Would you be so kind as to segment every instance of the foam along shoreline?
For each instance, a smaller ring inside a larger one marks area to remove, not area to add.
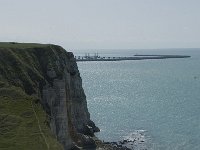
[[[131,133],[127,136],[125,136],[123,140],[116,142],[105,142],[101,143],[106,147],[111,147],[109,148],[111,149],[107,148],[107,150],[115,149],[118,150],[146,150],[150,148],[151,147],[150,140],[148,136],[146,134],[147,131],[143,130],[137,130]]]
[[[89,57],[91,56],[84,57],[86,56],[80,57],[82,56],[75,56],[76,61],[116,61],[131,60],[139,60],[154,59],[162,59],[177,58],[188,58],[192,56],[184,55],[135,55],[132,57],[102,57],[98,56],[98,57],[93,56]]]

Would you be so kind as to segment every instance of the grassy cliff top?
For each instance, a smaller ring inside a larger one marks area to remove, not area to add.
[[[29,48],[44,47],[48,47],[49,46],[53,44],[46,44],[32,43],[24,43],[10,42],[0,42],[0,48],[18,48],[22,49]]]

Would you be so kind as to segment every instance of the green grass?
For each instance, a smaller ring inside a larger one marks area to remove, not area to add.
[[[48,120],[46,114],[39,103],[36,103],[37,99],[28,95],[18,88],[14,87],[9,87],[5,88],[0,88],[0,149],[3,150],[49,150],[59,150],[63,148],[56,140],[55,136],[51,133],[50,129],[47,124]],[[47,143],[46,145],[45,140],[40,131],[38,124],[39,119],[39,125],[41,126],[42,132],[46,139]],[[35,110],[38,120],[37,119],[34,112]]]
[[[23,49],[27,48],[40,47],[44,48],[45,47],[49,46],[51,44],[45,44],[31,43],[24,43],[10,42],[0,42],[0,47],[5,48],[18,48]]]

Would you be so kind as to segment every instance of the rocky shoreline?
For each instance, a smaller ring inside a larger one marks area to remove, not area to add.
[[[101,147],[97,150],[105,149],[106,150],[147,150],[148,148],[147,140],[145,134],[146,131],[142,130],[139,130],[135,131],[126,137],[123,138],[125,139],[115,142],[106,142],[102,141],[102,142],[96,138],[94,139],[99,147]]]

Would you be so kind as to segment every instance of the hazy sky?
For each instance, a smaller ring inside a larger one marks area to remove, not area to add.
[[[61,45],[67,49],[81,49],[94,48],[98,49],[113,48],[176,48],[200,47],[200,0],[0,0],[0,41],[34,42],[45,43],[52,43]]]

